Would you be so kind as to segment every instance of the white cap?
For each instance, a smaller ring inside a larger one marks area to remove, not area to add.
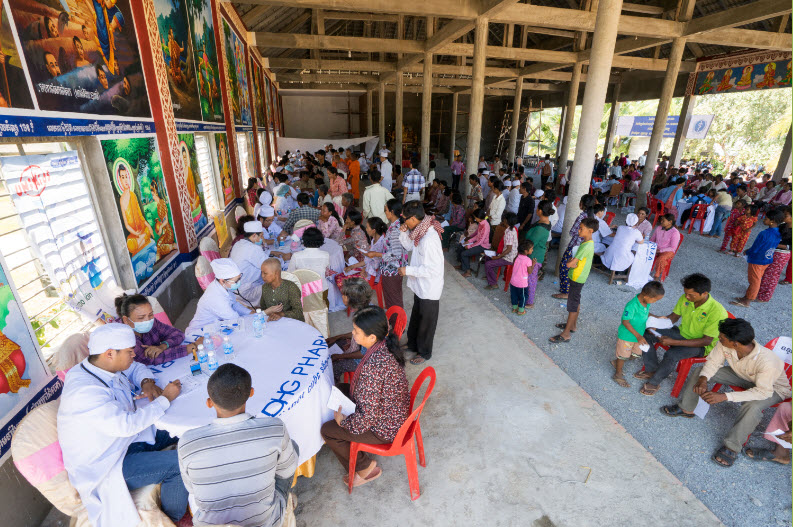
[[[544,195],[544,191],[539,189],[535,191],[534,196],[535,198],[539,198],[543,196]]]
[[[220,258],[212,261],[210,264],[217,279],[230,279],[241,275],[241,272],[235,262],[229,258]]]
[[[244,232],[253,234],[254,233],[262,233],[263,229],[262,224],[258,221],[247,221],[243,226]]]
[[[136,346],[136,341],[133,329],[125,324],[117,323],[110,323],[98,327],[90,334],[88,344],[89,355],[97,355],[105,352],[110,349],[116,350],[130,348]]]
[[[388,157],[389,152],[390,151],[386,149],[382,149],[379,151],[379,155],[382,157]]]
[[[635,213],[631,213],[629,214],[628,214],[625,221],[627,226],[631,227],[635,226],[638,222],[638,217]]]
[[[482,173],[482,175],[486,175],[484,176],[490,175],[490,171],[486,170],[485,169]]]
[[[273,196],[272,195],[269,191],[264,191],[259,197],[259,203],[262,205],[266,206],[271,204],[273,200]]]
[[[258,214],[259,217],[268,218],[273,217],[275,214],[274,208],[272,206],[266,205],[268,206],[264,206],[260,207]]]

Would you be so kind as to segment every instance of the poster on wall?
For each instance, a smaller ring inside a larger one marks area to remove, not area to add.
[[[244,43],[231,28],[227,21],[223,18],[223,29],[227,75],[229,83],[229,102],[232,109],[235,125],[252,125],[251,121],[245,52]]]
[[[265,117],[267,125],[266,128],[268,130],[274,130],[274,116],[272,106],[271,86],[271,82],[269,78],[266,74],[263,74],[263,78],[264,104]]]
[[[224,122],[224,116],[220,91],[220,79],[211,6],[211,0],[186,0],[187,14],[191,26],[195,56],[194,62],[196,70],[201,113],[204,121],[217,122]]]
[[[70,151],[44,155],[14,156],[0,158],[0,169],[31,249],[44,269],[47,278],[65,303],[86,322],[102,321],[107,323],[115,314],[114,299],[119,291],[112,274],[77,152]],[[3,248],[7,254],[23,249],[25,245],[15,245],[12,239]]]
[[[94,0],[8,0],[38,103],[41,110],[136,117],[151,117],[146,91],[129,0],[121,0],[101,2]]]
[[[9,451],[13,434],[17,425],[25,415],[38,406],[56,398],[60,393],[62,386],[61,382],[51,374],[36,343],[31,326],[21,307],[21,300],[6,270],[5,261],[0,258],[0,463],[4,461]]]
[[[24,72],[21,58],[15,43],[8,14],[2,3],[0,3],[0,108],[16,108],[33,109],[33,103]]]
[[[140,138],[110,139],[101,141],[103,153],[112,185],[133,269],[138,285],[151,277],[161,261],[177,249],[172,217],[159,157],[153,136]]]
[[[203,187],[197,160],[194,134],[185,133],[187,134],[178,134],[179,147],[183,162],[186,169],[186,179],[185,183],[190,200],[191,215],[194,229],[197,235],[206,227],[209,221],[208,210],[205,201]]]
[[[226,133],[219,133],[214,135],[216,150],[218,157],[218,164],[223,190],[223,196],[224,206],[228,206],[234,199],[230,160],[229,155],[229,151]]]
[[[168,82],[175,118],[195,120],[201,120],[201,110],[198,95],[195,62],[195,52],[192,35],[188,22],[186,4],[190,0],[154,0],[154,5],[160,39],[160,43],[166,67]]]
[[[262,96],[261,73],[261,68],[254,58],[252,56],[250,60],[251,66],[251,74],[253,86],[253,92],[254,96],[253,100],[254,106],[254,113],[256,117],[256,121],[257,127],[265,128],[265,120],[263,108],[264,102]]]
[[[793,54],[789,51],[764,51],[764,52],[735,55],[711,60],[697,62],[696,73],[692,73],[689,79],[688,94],[701,95],[719,93],[730,93],[763,89],[791,87],[791,58]]]

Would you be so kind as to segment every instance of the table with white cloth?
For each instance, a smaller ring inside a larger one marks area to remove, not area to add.
[[[315,456],[323,444],[320,429],[323,423],[333,419],[333,412],[326,407],[333,385],[332,367],[325,338],[314,328],[302,322],[287,318],[267,323],[263,337],[255,338],[251,332],[253,317],[245,317],[230,337],[236,356],[232,362],[246,369],[251,375],[254,394],[247,402],[247,412],[254,416],[265,415],[281,419],[285,424],[290,436],[299,446],[299,464],[297,475],[313,476]],[[190,376],[191,355],[182,358],[151,367],[158,385],[162,388],[169,382],[186,376],[200,383],[190,391],[179,395],[155,426],[166,431],[173,436],[181,436],[188,430],[209,424],[217,417],[215,410],[206,407],[208,374]],[[214,331],[218,361],[223,364],[222,340]]]
[[[678,228],[683,226],[681,220],[683,212],[692,208],[693,204],[686,201],[680,201],[676,204],[677,212],[677,217],[676,221]],[[707,208],[707,212],[704,225],[703,232],[707,233],[711,230],[715,216],[715,206],[710,204]],[[700,220],[695,220],[692,229],[699,231],[699,226]]]
[[[651,278],[651,273],[657,250],[657,244],[653,242],[646,242],[642,244],[634,244],[632,249],[635,253],[634,260],[630,268],[627,285],[640,290]]]

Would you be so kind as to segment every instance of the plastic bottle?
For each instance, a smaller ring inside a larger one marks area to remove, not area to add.
[[[223,349],[225,362],[232,362],[235,358],[235,354],[233,346],[228,336],[223,336]]]
[[[207,365],[208,355],[202,343],[197,346],[197,356],[198,362],[202,369],[202,370],[206,369]]]
[[[262,309],[257,309],[255,317],[253,323],[253,333],[255,338],[259,338],[263,337],[264,333],[264,315],[261,310]]]
[[[214,340],[212,336],[208,332],[204,334],[204,339],[203,344],[207,352],[214,351],[215,349]]]
[[[216,370],[219,366],[218,361],[216,355],[214,351],[209,351],[207,355],[207,369],[210,374]]]

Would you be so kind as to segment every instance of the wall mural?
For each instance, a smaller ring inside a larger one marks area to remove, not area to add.
[[[170,207],[155,139],[151,136],[140,138],[114,139],[101,141],[103,153],[113,187],[128,249],[138,286],[154,274],[156,264],[177,249]]]
[[[208,223],[208,210],[205,201],[203,187],[197,160],[194,134],[179,134],[178,137],[180,151],[186,171],[186,186],[188,194],[193,225],[196,235],[200,233]]]
[[[0,3],[0,108],[18,108],[33,109],[33,103],[23,69],[22,60],[18,52],[14,39],[8,14],[5,8]]]
[[[264,105],[261,75],[261,68],[254,58],[250,57],[251,73],[253,88],[253,104],[257,127],[265,128]]]
[[[154,6],[157,17],[157,22],[160,38],[160,44],[165,62],[169,87],[175,118],[180,119],[201,120],[201,111],[197,88],[197,83],[195,63],[195,52],[192,33],[189,27],[185,2],[190,0],[154,0]]]
[[[235,124],[240,125],[252,125],[249,102],[249,95],[247,77],[247,70],[244,43],[231,28],[227,21],[223,18],[223,29],[227,75],[229,83],[229,100]]]
[[[211,6],[210,0],[185,0],[188,18],[191,22],[195,59],[201,113],[204,121],[223,122],[224,116],[220,91],[219,71]]]
[[[694,95],[700,95],[790,87],[792,67],[791,59],[793,55],[790,51],[765,51],[756,53],[745,53],[697,62],[697,72],[690,74],[687,92]]]
[[[271,86],[271,82],[268,76],[264,73],[263,78],[264,106],[266,125],[264,128],[268,130],[274,130],[274,116],[272,108]]]
[[[102,2],[95,0],[8,0],[40,109],[44,110],[141,117],[151,117],[141,65],[129,0]]]
[[[218,164],[223,190],[223,200],[224,206],[229,205],[234,199],[233,186],[232,181],[231,168],[227,138],[225,133],[214,134],[215,140],[216,150],[218,157]]]

